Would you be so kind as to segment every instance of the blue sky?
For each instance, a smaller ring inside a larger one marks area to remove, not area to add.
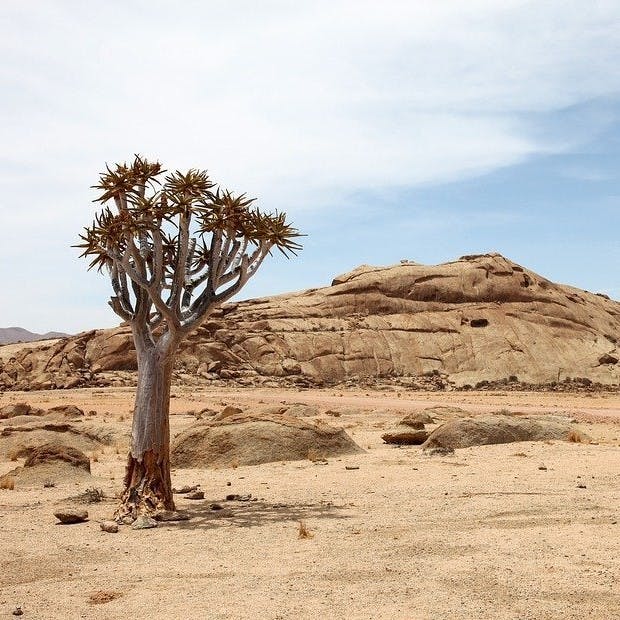
[[[0,275],[5,293],[0,299],[0,326],[19,325],[35,331],[74,331],[117,324],[117,318],[106,305],[110,289],[105,277],[87,271],[70,246],[95,212],[90,189],[104,163],[125,160],[138,151],[173,168],[204,167],[223,185],[258,197],[263,209],[284,209],[307,236],[300,258],[266,262],[241,296],[258,296],[329,284],[333,276],[361,264],[393,264],[404,258],[433,264],[471,253],[497,251],[551,279],[620,298],[618,232],[620,228],[620,6],[617,2],[523,1],[366,2],[345,0],[328,2],[185,2],[182,13],[172,1],[112,1],[100,6],[69,0],[25,2],[5,0],[0,5],[0,129]]]

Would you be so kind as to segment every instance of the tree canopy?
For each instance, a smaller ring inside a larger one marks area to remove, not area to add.
[[[89,269],[108,270],[114,292],[109,305],[125,321],[142,323],[151,331],[161,324],[176,332],[190,331],[204,318],[210,307],[220,304],[235,295],[260,266],[266,255],[276,248],[287,257],[301,249],[298,239],[302,235],[288,223],[284,212],[262,213],[245,194],[236,195],[216,185],[203,170],[177,171],[167,174],[160,164],[136,155],[132,163],[107,166],[95,188],[101,192],[97,201],[105,205],[80,237],[81,256],[91,259]]]

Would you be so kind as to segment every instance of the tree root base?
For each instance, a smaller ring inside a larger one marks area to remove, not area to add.
[[[151,516],[156,513],[175,512],[168,459],[152,451],[147,451],[139,461],[130,452],[128,459],[124,483],[125,487],[120,504],[114,514],[114,519],[120,523],[126,523],[135,519],[140,515],[146,515]]]

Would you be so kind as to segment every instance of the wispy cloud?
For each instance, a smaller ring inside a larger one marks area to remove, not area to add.
[[[585,137],[603,129],[600,115],[583,121],[573,137],[545,131],[555,111],[620,92],[620,8],[617,2],[448,1],[444,2],[377,1],[260,2],[171,2],[160,0],[96,3],[5,0],[0,6],[0,37],[3,141],[0,150],[1,217],[3,228],[39,230],[42,238],[66,239],[90,219],[90,185],[104,162],[127,158],[136,150],[174,167],[207,166],[218,181],[260,197],[263,204],[299,213],[325,209],[357,191],[394,186],[412,187],[463,179],[522,162],[535,155],[570,150]],[[9,238],[10,257],[29,260]]]

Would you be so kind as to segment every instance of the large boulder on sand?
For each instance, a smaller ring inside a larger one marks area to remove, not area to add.
[[[200,422],[185,430],[174,439],[171,452],[172,466],[184,468],[245,465],[254,465],[268,462],[322,458],[364,452],[349,436],[345,431],[320,422],[311,422],[285,415],[265,414],[252,415],[240,413],[218,421]]]
[[[115,431],[114,427],[104,424],[97,424],[93,421],[86,419],[82,410],[72,405],[64,405],[52,408],[46,412],[21,403],[15,411],[15,415],[0,420],[0,459],[13,459],[22,456],[31,450],[45,444],[56,443],[66,445],[81,451],[92,451],[120,441],[126,442],[127,438]]]
[[[496,444],[525,441],[563,440],[581,442],[591,439],[576,429],[569,421],[558,417],[548,416],[516,416],[500,414],[490,414],[451,420],[434,430],[423,445],[423,449],[440,448],[453,449],[481,445]]]
[[[49,443],[29,449],[25,453],[20,455],[26,457],[23,467],[17,467],[0,478],[0,486],[7,481],[12,481],[18,487],[36,487],[51,483],[55,485],[64,482],[78,482],[90,477],[90,459],[82,452],[72,447],[58,443]]]

